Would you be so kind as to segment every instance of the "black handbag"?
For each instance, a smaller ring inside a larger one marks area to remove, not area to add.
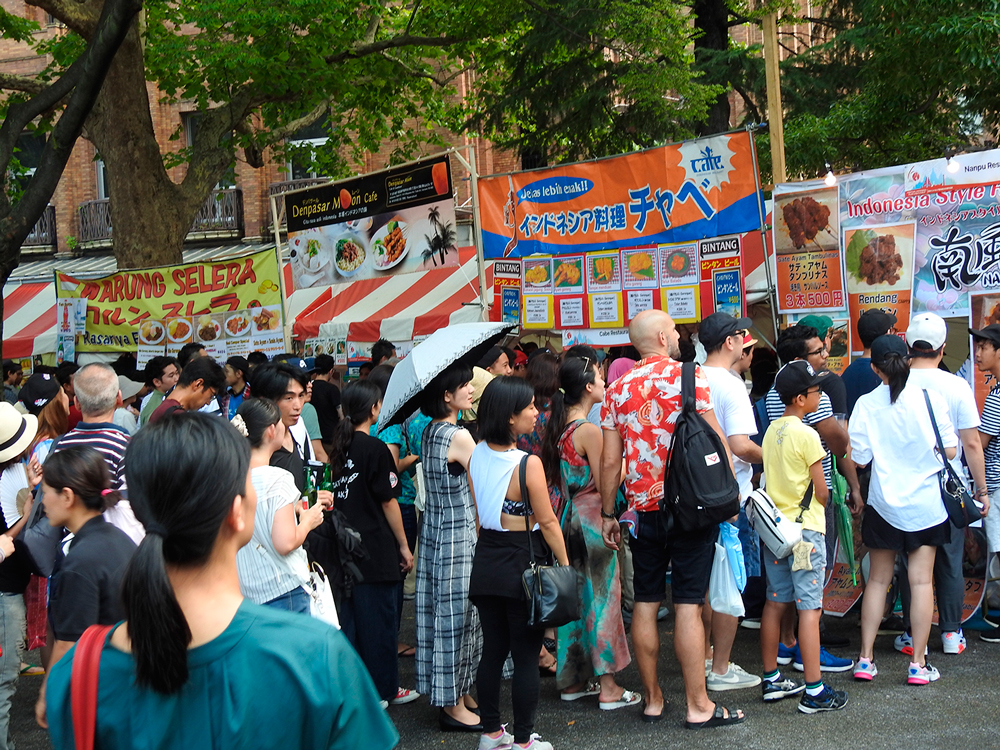
[[[980,510],[974,501],[965,484],[955,472],[946,456],[943,442],[936,423],[928,392],[923,390],[925,400],[935,435],[938,449],[945,466],[939,473],[939,481],[942,500],[951,522],[958,528],[964,528],[981,519],[982,515]]]
[[[522,581],[528,602],[528,626],[534,628],[558,627],[580,619],[580,593],[582,582],[580,574],[571,566],[540,565],[536,563],[528,514],[525,518],[530,561],[529,567],[522,575]],[[519,480],[522,500],[526,505],[530,502],[526,484],[526,471],[527,455],[521,461],[519,467]]]

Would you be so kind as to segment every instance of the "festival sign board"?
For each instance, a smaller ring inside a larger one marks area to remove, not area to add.
[[[701,300],[701,315],[708,315],[718,311],[723,311],[738,317],[743,317],[743,291],[740,236],[733,236],[699,241]]]
[[[556,255],[619,249],[654,244],[681,242],[754,230],[760,227],[759,195],[756,185],[756,167],[750,133],[741,132],[701,139],[598,160],[478,179],[478,189],[482,208],[483,248],[485,258],[521,257],[539,253]]]
[[[700,266],[697,241],[687,243],[659,246],[659,265],[662,288],[661,292],[660,309],[666,310],[676,323],[693,323],[701,320],[701,309]]]
[[[272,249],[238,258],[215,262],[204,262],[120,272],[96,279],[80,279],[55,271],[56,299],[73,298],[86,300],[86,331],[77,341],[76,352],[139,352],[146,357],[178,351],[183,344],[195,340],[205,343],[232,340],[235,349],[245,337],[251,347],[277,354],[284,350],[284,340],[280,272],[276,250]]]
[[[445,155],[408,165],[344,181],[284,194],[288,231],[288,241],[294,287],[298,289],[427,270],[441,266],[460,265],[455,235],[456,217],[449,157]]]
[[[779,313],[791,313],[802,310],[815,311],[833,311],[845,308],[846,296],[840,244],[838,192],[837,187],[825,187],[822,183],[811,182],[794,185],[777,185],[774,190],[773,235],[776,286]]]

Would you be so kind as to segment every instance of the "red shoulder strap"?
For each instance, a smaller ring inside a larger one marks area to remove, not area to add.
[[[113,629],[113,625],[95,625],[89,627],[77,642],[71,678],[71,705],[75,743],[76,750],[93,750],[95,739],[98,681],[101,655],[107,634]]]

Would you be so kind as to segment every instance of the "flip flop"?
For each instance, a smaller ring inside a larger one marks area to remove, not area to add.
[[[415,657],[416,651],[415,647],[410,646],[405,649],[399,650],[397,654],[398,657],[405,657],[409,658],[411,657]]]
[[[722,726],[733,725],[741,723],[745,720],[746,716],[737,716],[737,711],[728,709],[720,704],[716,704],[716,708],[714,714],[710,719],[700,722],[695,722],[685,721],[685,728],[693,730],[697,730]]]
[[[644,701],[640,713],[640,717],[643,722],[650,723],[656,723],[662,720],[667,710],[669,704],[665,701],[661,713],[654,715],[645,713],[646,705]]]
[[[640,694],[628,690],[624,690],[620,699],[616,701],[604,702],[599,702],[599,709],[607,711],[614,710],[639,703],[642,699]]]
[[[599,695],[600,691],[600,686],[592,683],[585,686],[583,690],[572,692],[561,692],[560,695],[562,701],[575,701],[590,696]]]

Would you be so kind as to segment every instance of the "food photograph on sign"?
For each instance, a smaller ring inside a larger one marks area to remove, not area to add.
[[[330,185],[324,185],[285,195],[289,253],[294,285],[297,289],[335,284],[360,279],[380,278],[389,273],[406,273],[459,264],[455,212],[450,167],[447,156]]]
[[[659,249],[661,282],[665,286],[676,286],[697,284],[699,280],[699,268],[697,248],[696,243],[677,245],[661,245]]]
[[[552,274],[552,259],[547,257],[538,259],[523,259],[523,289],[525,294],[551,294],[553,285]]]
[[[588,270],[587,287],[589,292],[610,291],[621,291],[621,281],[620,258],[617,252],[611,254],[596,254],[587,256],[587,266]]]
[[[657,249],[653,247],[625,249],[621,252],[622,258],[623,288],[628,289],[650,289],[659,287],[657,271]]]
[[[818,187],[814,189],[786,192],[776,189],[774,200],[773,240],[775,249],[775,265],[779,312],[791,313],[800,310],[836,310],[845,308],[845,289],[840,248],[840,223],[838,187]]]
[[[555,293],[559,294],[580,293],[584,291],[583,265],[584,261],[583,256],[569,256],[565,257],[558,257],[553,260],[554,272],[553,277]]]

